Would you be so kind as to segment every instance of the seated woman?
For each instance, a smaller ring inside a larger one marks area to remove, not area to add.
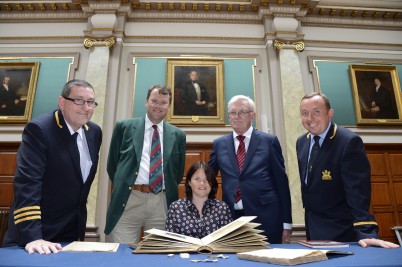
[[[186,175],[185,188],[186,198],[177,200],[170,205],[166,221],[166,230],[168,231],[198,238],[202,238],[224,226],[232,221],[230,209],[225,202],[215,199],[218,187],[218,183],[213,170],[207,163],[199,161],[191,165]]]

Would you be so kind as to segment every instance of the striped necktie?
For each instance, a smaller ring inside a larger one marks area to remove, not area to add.
[[[163,180],[162,160],[161,149],[161,145],[157,125],[153,125],[154,133],[153,131],[152,139],[150,157],[149,181],[149,186],[152,191],[156,194],[160,192],[162,188]]]
[[[239,144],[237,152],[237,163],[240,173],[242,170],[246,154],[245,148],[245,144],[244,142],[245,136],[239,135],[236,138],[239,140]],[[239,202],[241,198],[241,195],[240,186],[238,186],[237,191],[235,197],[235,203]]]

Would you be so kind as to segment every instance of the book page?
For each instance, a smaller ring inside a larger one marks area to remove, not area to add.
[[[256,218],[256,216],[243,216],[225,226],[224,226],[212,233],[208,235],[201,239],[202,244],[207,245],[216,240],[232,232],[237,229]]]
[[[152,229],[145,231],[146,232],[144,233],[157,235],[161,236],[189,243],[194,244],[201,245],[199,246],[203,245],[203,243],[200,239],[192,237],[166,231],[157,229]]]
[[[65,252],[116,252],[119,246],[119,243],[110,243],[94,242],[90,242],[74,241],[68,245],[64,247],[63,247],[62,251]]]

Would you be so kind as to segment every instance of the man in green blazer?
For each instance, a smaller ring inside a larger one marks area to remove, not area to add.
[[[185,132],[170,124],[163,121],[170,107],[172,99],[171,89],[163,85],[154,85],[148,91],[145,104],[147,111],[145,117],[128,119],[117,122],[112,137],[108,157],[107,170],[113,186],[113,190],[108,210],[105,231],[107,242],[131,243],[139,241],[141,230],[155,228],[164,230],[167,211],[170,204],[178,198],[178,187],[183,177],[185,162],[186,136]],[[163,178],[157,182],[153,182],[154,173],[160,173],[156,176]],[[159,161],[159,166],[152,165],[154,161]],[[159,136],[159,140],[155,146],[156,136]],[[158,159],[158,154],[162,155],[162,159]],[[155,183],[159,185],[154,187]]]

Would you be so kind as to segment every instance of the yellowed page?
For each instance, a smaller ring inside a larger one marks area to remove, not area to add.
[[[179,234],[166,231],[153,228],[154,229],[152,229],[145,231],[145,233],[150,234],[152,234],[169,238],[193,244],[202,245],[203,245],[202,241],[200,239]]]
[[[224,226],[210,234],[201,239],[203,245],[207,245],[227,234],[232,232],[237,229],[256,218],[256,216],[243,216],[225,226]]]
[[[119,243],[111,243],[93,242],[89,242],[75,241],[64,247],[62,251],[67,252],[116,252],[119,246]]]

